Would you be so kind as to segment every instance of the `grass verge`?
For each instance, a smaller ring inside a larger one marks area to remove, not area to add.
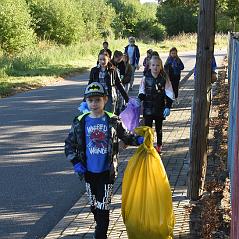
[[[17,56],[13,57],[6,56],[0,51],[0,98],[12,95],[17,92],[20,92],[37,88],[47,85],[59,80],[59,77],[63,77],[68,74],[74,72],[82,72],[90,68],[95,65],[98,52],[101,50],[103,39],[81,42],[67,47],[65,46],[60,46],[47,41],[42,41],[33,49],[29,49]],[[142,57],[146,54],[147,49],[151,48],[158,51],[160,53],[169,53],[170,48],[174,46],[178,48],[179,52],[196,50],[196,44],[197,38],[196,34],[183,34],[166,39],[160,43],[138,41],[135,43],[139,46]],[[125,46],[128,44],[127,39],[119,39],[117,40],[108,40],[110,48],[113,51],[117,49],[123,51]],[[226,48],[227,44],[227,35],[217,34],[215,40],[215,49],[219,49]]]
[[[60,77],[49,77],[39,76],[41,77],[35,76],[37,77],[14,77],[0,78],[0,92],[1,96],[0,98],[2,98],[13,95],[17,93],[19,93],[43,87],[43,86],[52,85],[64,79]]]

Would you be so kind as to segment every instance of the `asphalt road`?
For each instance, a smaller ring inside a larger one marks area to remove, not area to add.
[[[81,101],[84,88],[88,81],[88,72],[74,77],[73,76],[58,84],[50,87],[46,87],[17,95],[0,100],[0,174],[1,178],[0,183],[0,239],[15,239],[24,238],[28,239],[43,238],[48,233],[73,205],[84,191],[84,186],[73,173],[72,167],[70,163],[66,161],[64,154],[64,141],[74,117],[77,113],[77,107]],[[182,54],[181,58],[185,65],[185,70],[182,75],[187,74],[193,67],[195,63],[195,53]],[[141,78],[140,70],[135,76]],[[220,59],[226,52],[222,52],[219,55]],[[161,57],[164,62],[166,55]]]

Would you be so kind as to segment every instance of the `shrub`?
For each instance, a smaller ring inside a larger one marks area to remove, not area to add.
[[[165,38],[167,34],[166,29],[167,28],[163,25],[159,23],[154,23],[151,27],[151,35],[150,35],[152,39],[156,41],[156,42],[161,41]]]
[[[216,31],[219,32],[227,33],[229,31],[239,31],[239,17],[237,21],[222,13],[218,13],[217,16],[216,27]]]
[[[1,0],[0,9],[0,45],[3,50],[11,54],[14,53],[19,52],[28,47],[34,44],[35,36],[33,31],[30,26],[31,24],[31,17],[28,11],[28,8],[25,0]]]
[[[128,36],[137,34],[136,33],[136,26],[141,16],[141,11],[142,9],[140,4],[135,0],[107,0],[107,2],[113,6],[117,15],[116,19],[114,19],[113,24],[113,26],[116,36],[128,37]]]
[[[165,26],[164,26],[156,21],[157,20],[142,20],[144,21],[139,21],[136,27],[136,36],[141,39],[146,40],[153,40],[157,42],[163,40],[166,36],[167,35]]]
[[[106,4],[105,0],[97,0],[99,1],[91,0],[78,0],[82,12],[82,16],[85,26],[87,30],[85,33],[85,36],[87,40],[93,38],[95,39],[100,37],[107,38],[111,36],[113,32],[111,26],[112,22],[116,15],[116,14],[112,6]]]
[[[50,39],[55,41],[59,43],[68,45],[76,41],[81,39],[84,35],[84,23],[82,19],[82,15],[79,4],[74,0],[28,0],[28,2],[33,20],[33,24],[36,32],[38,36],[44,39]]]
[[[117,16],[113,20],[112,25],[115,31],[115,35],[117,38],[122,37],[127,37],[133,35],[140,39],[147,40],[153,40],[158,41],[163,39],[166,34],[165,27],[161,24],[157,22],[156,14],[157,8],[157,4],[153,3],[141,4],[136,0],[107,0],[107,2],[111,4],[115,9]]]
[[[228,16],[222,15],[221,16],[217,18],[216,25],[216,31],[219,32],[223,32],[225,33],[231,30],[232,28],[231,20]]]
[[[168,5],[160,5],[158,8],[157,13],[157,17],[159,22],[163,24],[166,28],[167,32],[170,36],[175,35],[182,32],[188,33],[193,32],[197,32],[197,25],[198,19],[194,12],[190,7],[184,6],[177,6],[173,7]]]

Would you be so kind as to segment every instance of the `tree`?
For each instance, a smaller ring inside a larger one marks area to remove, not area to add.
[[[76,41],[81,39],[84,35],[84,23],[82,20],[82,16],[80,8],[78,3],[74,0],[28,0],[28,2],[33,21],[32,23],[35,29],[35,31],[40,38],[53,40],[59,43],[68,45]]]
[[[237,0],[219,0],[217,1],[216,2],[216,30],[225,32],[230,31],[238,31],[239,29],[239,1]],[[170,20],[173,16],[173,15],[170,11],[167,19],[165,16],[163,21],[167,21],[165,22],[167,23],[161,22],[161,15],[160,11],[164,12],[165,9],[166,11],[169,9],[176,13],[176,9],[180,9],[181,14],[183,13],[181,12],[187,13],[187,17],[186,17],[189,21],[189,15],[191,14],[196,17],[198,10],[198,6],[199,1],[197,0],[162,0],[164,1],[159,1],[158,13],[157,14],[159,22],[163,23],[165,26],[165,24],[170,28],[172,28],[174,21]],[[181,17],[177,18],[180,22]],[[184,31],[187,32],[187,26]],[[194,19],[192,23],[193,24],[195,24]],[[164,15],[168,15],[165,12]]]
[[[34,44],[35,40],[35,35],[31,26],[31,18],[28,7],[25,0],[2,0],[0,6],[0,45],[2,49],[9,53],[14,53],[19,52],[28,47]]]
[[[211,64],[214,50],[215,28],[215,0],[200,0],[200,6],[198,26],[197,56],[196,59],[196,75],[194,89],[194,94],[192,108],[192,113],[190,145],[190,165],[189,170],[188,195],[191,200],[198,200],[203,194],[207,165],[207,140],[209,129],[209,114],[211,102],[211,87],[212,69]]]
[[[228,0],[227,4],[227,8],[226,15],[230,18],[232,22],[232,27],[234,27],[230,30],[236,31],[239,30],[239,1],[237,0]]]
[[[135,31],[138,20],[139,22],[141,11],[141,6],[138,1],[134,0],[108,0],[107,2],[113,6],[117,14],[117,16],[114,22],[113,21],[113,26],[116,31],[116,35],[121,36],[127,37],[131,35],[135,35]]]
[[[112,22],[116,16],[115,10],[112,6],[105,4],[107,3],[103,0],[97,0],[99,1],[90,0],[84,1],[86,0],[78,0],[82,14],[83,19],[85,26],[86,29],[85,34],[86,39],[101,37],[107,38],[108,36],[112,34]]]
[[[140,38],[144,40],[154,40],[158,41],[163,39],[166,34],[165,27],[161,24],[157,22],[156,14],[157,8],[157,4],[140,4],[139,0],[108,0],[107,2],[113,6],[117,15],[113,22],[112,26],[115,30],[116,37],[128,37],[131,35]]]
[[[166,27],[166,30],[169,35],[176,35],[181,32],[196,32],[197,26],[197,12],[195,12],[195,7],[189,6],[183,2],[181,3],[183,4],[177,4],[178,1],[174,0],[169,0],[171,1],[166,1],[158,6],[157,12],[156,16],[157,16],[158,21]]]

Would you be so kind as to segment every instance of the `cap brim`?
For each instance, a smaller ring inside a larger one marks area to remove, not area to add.
[[[107,95],[106,94],[94,92],[90,93],[84,95],[86,98],[92,96],[99,96],[103,97]]]

